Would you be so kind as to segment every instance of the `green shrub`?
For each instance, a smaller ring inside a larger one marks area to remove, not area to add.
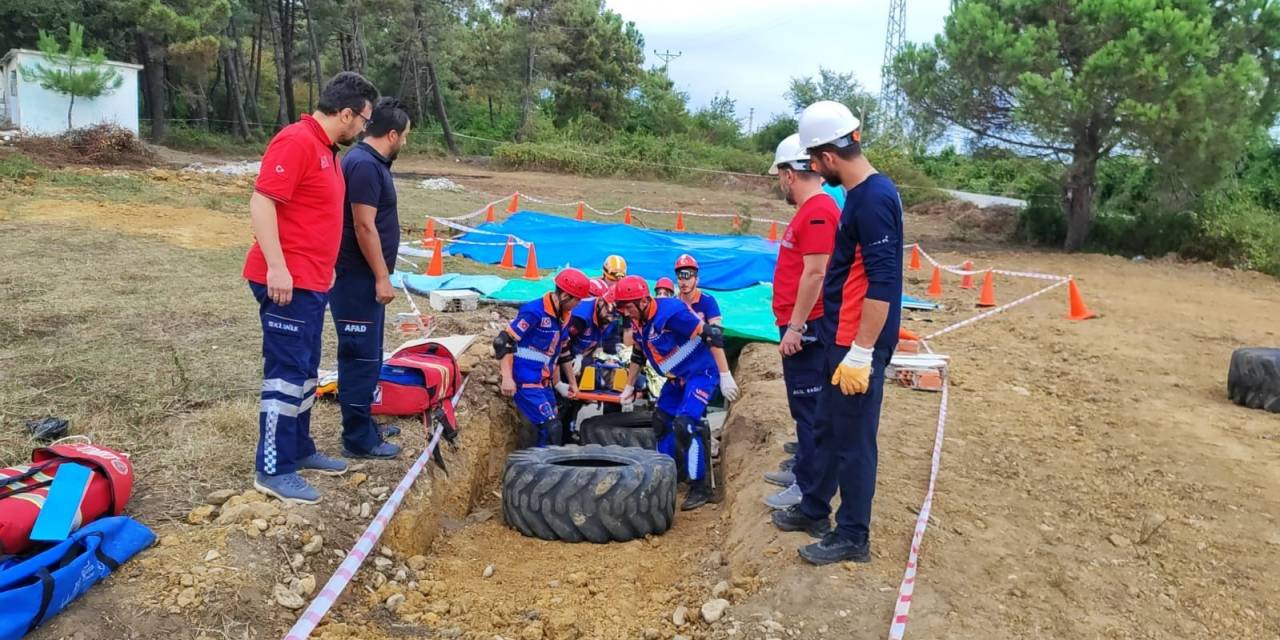
[[[1197,226],[1198,236],[1189,240],[1182,248],[1182,254],[1187,257],[1211,260],[1219,265],[1253,269],[1280,277],[1280,211],[1269,209],[1262,205],[1258,194],[1234,182],[1201,198],[1194,215]]]
[[[0,179],[19,180],[29,178],[38,179],[45,176],[46,170],[35,162],[31,157],[19,152],[0,153]]]
[[[877,170],[891,178],[899,188],[903,206],[907,207],[923,202],[944,200],[949,197],[938,190],[938,184],[915,164],[909,154],[903,149],[895,147],[878,145],[866,150],[867,158]]]
[[[644,134],[621,133],[599,144],[588,144],[570,139],[546,140],[539,142],[503,144],[494,149],[492,160],[500,168],[538,170],[579,175],[674,179],[705,178],[708,174],[687,169],[695,168],[764,175],[771,156],[750,151],[713,145],[683,136],[657,137]]]
[[[163,142],[164,146],[179,150],[225,154],[230,155],[260,155],[265,149],[267,141],[254,139],[241,140],[227,133],[206,130],[180,125],[171,125],[167,136]]]

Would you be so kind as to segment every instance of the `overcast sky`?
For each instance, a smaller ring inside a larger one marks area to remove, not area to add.
[[[737,102],[737,112],[745,127],[750,107],[755,109],[754,126],[758,128],[771,114],[791,111],[783,96],[791,76],[816,75],[820,65],[843,72],[852,71],[863,86],[878,92],[888,14],[888,0],[606,0],[609,7],[637,25],[645,39],[646,67],[661,65],[653,50],[683,53],[670,63],[669,71],[678,88],[688,93],[694,110],[727,91]],[[941,30],[950,5],[949,0],[907,0],[906,40],[918,42],[928,41]]]

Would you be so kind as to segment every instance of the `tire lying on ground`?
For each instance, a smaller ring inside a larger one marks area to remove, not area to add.
[[[676,471],[673,459],[655,451],[614,446],[570,446],[521,449],[508,456],[502,484],[502,504],[504,518],[508,525],[527,536],[550,540],[604,543],[612,541],[625,541],[665,532],[673,524],[676,496]]]
[[[583,444],[613,445],[627,447],[638,447],[648,449],[656,449],[656,440],[652,425],[652,410],[605,414],[583,420],[579,427],[579,435]]]
[[[1263,409],[1273,412],[1280,412],[1280,348],[1242,348],[1234,351],[1231,358],[1227,384],[1228,394],[1231,400],[1239,405],[1257,409]]]

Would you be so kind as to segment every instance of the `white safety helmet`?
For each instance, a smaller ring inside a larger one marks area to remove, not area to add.
[[[860,136],[859,130],[861,123],[844,104],[833,101],[818,101],[806,107],[799,118],[798,135],[801,147],[806,150],[826,144],[832,144],[841,148],[849,145],[851,141],[858,141]]]
[[[799,134],[792,134],[781,141],[776,148],[774,161],[768,171],[768,175],[778,175],[780,166],[785,164],[794,170],[803,171],[809,171],[809,156],[805,148],[801,146]]]

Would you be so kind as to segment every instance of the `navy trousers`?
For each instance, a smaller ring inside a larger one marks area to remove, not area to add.
[[[383,440],[371,413],[382,363],[384,339],[385,309],[375,298],[375,280],[372,274],[339,269],[329,301],[337,335],[338,396],[342,418],[342,436],[344,447],[351,452],[368,453]]]
[[[860,542],[868,540],[877,468],[877,435],[884,384],[884,372],[891,356],[891,350],[875,349],[869,387],[865,394],[843,395],[837,386],[830,384],[830,377],[847,352],[847,348],[831,345],[824,349],[823,385],[818,397],[817,418],[814,424],[814,454],[807,464],[814,473],[816,481],[805,490],[800,510],[806,517],[825,520],[831,513],[830,503],[838,488],[842,502],[836,514],[836,533],[847,539]]]
[[[815,451],[815,426],[819,394],[829,377],[824,378],[825,358],[823,346],[814,327],[810,326],[802,337],[802,348],[800,352],[782,358],[783,378],[787,394],[790,413],[795,422],[798,447],[795,456],[796,461],[793,470],[798,485],[803,492],[814,489],[818,479],[813,462]],[[785,335],[787,328],[779,327],[781,335]]]
[[[268,298],[266,286],[250,282],[250,288],[258,303],[263,332],[262,351],[264,364],[260,406],[260,430],[255,462],[257,471],[270,476],[296,472],[296,460],[312,455],[316,450],[310,434],[310,420],[321,353],[321,335],[328,294],[294,288],[290,305],[278,306]]]

